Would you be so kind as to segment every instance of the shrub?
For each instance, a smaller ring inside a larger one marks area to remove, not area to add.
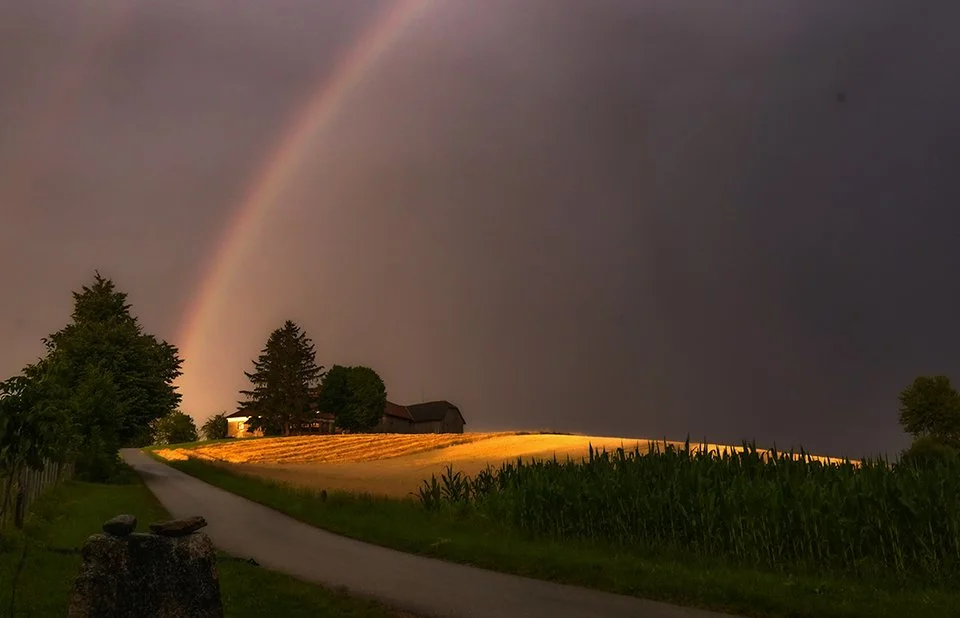
[[[915,440],[911,446],[902,455],[899,463],[904,466],[909,466],[927,468],[935,468],[945,465],[949,466],[960,460],[960,451],[954,447],[932,436],[925,436]]]

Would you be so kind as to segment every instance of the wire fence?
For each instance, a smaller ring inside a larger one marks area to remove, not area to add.
[[[9,501],[3,509],[2,496],[0,494],[0,529],[4,528],[11,520],[16,527],[21,527],[26,513],[34,502],[47,490],[56,485],[73,477],[74,473],[74,463],[58,463],[50,461],[45,461],[43,467],[39,469],[25,468],[13,482]],[[10,479],[0,475],[0,489],[6,489]]]

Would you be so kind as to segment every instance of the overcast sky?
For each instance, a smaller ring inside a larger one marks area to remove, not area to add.
[[[383,375],[391,400],[448,399],[461,407],[470,429],[543,428],[605,435],[757,441],[852,456],[900,449],[906,442],[897,425],[897,393],[918,374],[944,373],[959,380],[960,80],[957,2],[874,0],[656,0],[433,0],[345,99],[333,125],[313,142],[257,238],[256,264],[245,263],[203,358],[193,363],[183,406],[200,421],[221,409],[233,410],[246,371],[273,328],[292,318],[315,340],[321,365],[367,363]],[[99,270],[127,291],[145,329],[181,346],[186,313],[248,187],[296,116],[364,29],[380,17],[390,2],[350,0],[0,1],[0,376],[12,375],[42,352],[41,338],[68,322],[73,291]]]

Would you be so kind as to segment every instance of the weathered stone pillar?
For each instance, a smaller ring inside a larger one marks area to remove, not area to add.
[[[152,534],[134,533],[136,518],[121,514],[103,525],[105,533],[90,536],[82,550],[82,564],[75,584],[67,618],[223,618],[215,549],[208,536],[195,531],[206,525],[201,517],[151,524]]]

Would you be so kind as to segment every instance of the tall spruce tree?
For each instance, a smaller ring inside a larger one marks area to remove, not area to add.
[[[239,392],[245,398],[238,403],[238,410],[246,411],[250,417],[248,427],[250,431],[262,430],[265,435],[288,435],[302,431],[305,425],[315,421],[314,388],[323,374],[323,368],[316,363],[314,344],[300,327],[288,319],[282,326],[271,333],[257,360],[253,361],[254,371],[245,373],[253,388]]]

